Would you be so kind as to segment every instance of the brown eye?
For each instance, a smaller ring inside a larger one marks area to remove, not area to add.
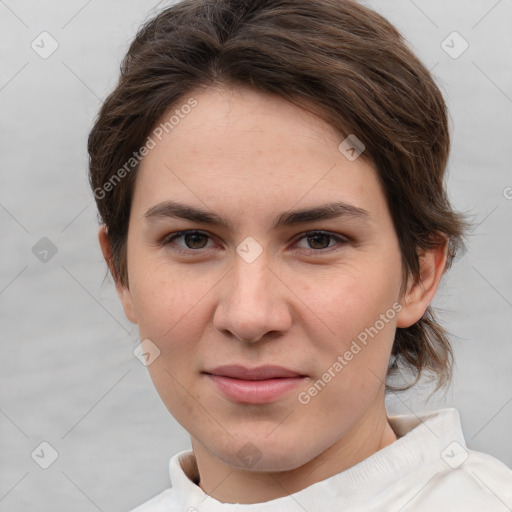
[[[183,236],[183,238],[187,247],[193,249],[197,249],[204,248],[207,242],[208,237],[201,233],[195,232],[191,232],[193,233],[188,233]]]
[[[162,241],[162,245],[170,248],[175,251],[184,253],[189,252],[198,251],[201,249],[207,248],[208,241],[210,238],[206,233],[191,230],[189,231],[185,231],[179,232],[169,235]],[[184,243],[178,243],[181,239]]]
[[[326,249],[341,247],[349,243],[348,239],[342,236],[333,233],[322,231],[313,231],[305,234],[299,241],[306,240],[307,242],[307,247],[301,247],[301,248],[311,252],[331,252]]]
[[[330,235],[324,234],[316,234],[307,237],[310,247],[314,249],[322,249],[327,248],[332,237]]]

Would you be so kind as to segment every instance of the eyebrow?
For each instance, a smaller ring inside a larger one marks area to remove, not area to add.
[[[342,217],[367,220],[370,216],[366,210],[344,202],[332,202],[312,207],[303,209],[284,211],[274,222],[271,228],[276,229],[292,226],[299,224]],[[166,218],[178,218],[230,229],[229,223],[221,217],[212,212],[178,202],[170,201],[166,201],[149,208],[144,214],[144,218],[149,222],[151,222]]]

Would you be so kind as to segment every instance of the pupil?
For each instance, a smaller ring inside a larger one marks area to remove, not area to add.
[[[198,233],[194,233],[190,234],[187,234],[185,237],[186,245],[190,248],[201,248],[205,246],[205,244],[200,245],[200,247],[195,246],[194,243],[197,242],[198,237],[200,240],[201,238],[205,239],[206,237],[205,235]],[[192,239],[192,243],[188,242]]]
[[[310,246],[312,246],[314,248],[325,248],[325,246],[323,247],[315,247],[315,243],[317,242],[313,242],[311,245],[311,240],[315,240],[318,241],[318,239],[323,239],[325,243],[325,239],[329,239],[329,235],[317,234],[318,235],[313,235],[310,237]],[[322,244],[320,243],[320,245],[324,245]]]

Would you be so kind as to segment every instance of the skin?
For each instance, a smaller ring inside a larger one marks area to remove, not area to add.
[[[420,319],[435,293],[446,263],[446,247],[421,253],[421,282],[407,283],[401,296],[402,262],[397,237],[373,163],[362,157],[350,162],[337,148],[344,138],[320,118],[278,97],[244,89],[218,86],[191,94],[199,104],[140,162],[129,223],[127,250],[129,287],[116,284],[127,317],[139,326],[141,339],[151,339],[161,354],[147,369],[168,410],[190,434],[200,476],[200,488],[221,502],[257,503],[285,496],[347,469],[397,440],[387,418],[384,402],[386,372],[396,327],[408,327]],[[297,389],[268,404],[239,404],[226,399],[201,371],[223,364],[240,364],[251,367],[269,364],[281,365],[307,376]],[[355,338],[399,302],[401,309],[307,405],[299,402],[297,393],[307,391],[350,346]],[[273,229],[271,224],[285,211],[321,205],[339,200],[367,211],[366,218],[346,216]],[[229,228],[169,217],[149,220],[145,215],[149,208],[170,199],[213,212],[225,219]],[[254,238],[263,251],[251,264],[236,253],[236,248],[248,237]],[[182,238],[163,244],[166,235],[187,229],[200,230],[205,236]],[[249,443],[260,459],[250,468],[237,455]],[[98,236],[107,263],[112,258],[104,226]],[[328,231],[333,236],[307,237],[310,230]]]

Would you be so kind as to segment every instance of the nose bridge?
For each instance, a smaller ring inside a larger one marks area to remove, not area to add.
[[[271,299],[271,290],[269,286],[269,277],[272,275],[268,268],[269,261],[266,256],[262,255],[253,261],[247,261],[239,256],[235,259],[234,266],[232,289],[232,294],[234,298],[238,298],[245,302],[246,306],[251,306],[251,302],[265,307]]]
[[[257,248],[253,241],[249,240],[240,244],[237,248],[237,252],[232,262],[232,269],[229,273],[215,317],[215,322],[217,329],[230,333],[239,339],[247,342],[258,341],[267,333],[273,331],[283,331],[289,327],[290,316],[287,310],[286,297],[273,272],[268,268],[271,264],[267,253]]]

